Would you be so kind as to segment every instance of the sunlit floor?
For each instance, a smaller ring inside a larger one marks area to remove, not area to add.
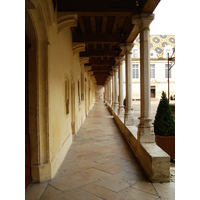
[[[151,183],[131,150],[121,134],[111,115],[102,101],[97,101],[84,123],[76,135],[63,163],[54,179],[46,183],[32,184],[26,189],[26,200],[38,199],[43,200],[58,200],[62,199],[71,200],[93,200],[110,199],[116,200],[120,199],[129,200],[139,199],[137,200],[160,199],[175,199],[175,165],[171,163],[171,182],[167,183]]]

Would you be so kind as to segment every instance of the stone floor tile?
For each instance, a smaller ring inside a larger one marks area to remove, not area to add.
[[[160,199],[174,200],[175,198],[175,184],[174,182],[170,182],[168,183],[153,183],[153,185],[159,196],[160,197],[162,198]]]
[[[157,200],[159,197],[157,195],[153,195],[139,190],[134,189],[129,187],[130,188],[127,188],[106,198],[106,200]]]
[[[103,179],[111,176],[111,174],[104,172],[94,168],[90,168],[92,169],[88,169],[80,172],[78,172],[73,175],[77,175],[76,176],[84,178],[86,180],[90,179],[94,181],[101,179]]]
[[[108,153],[104,155],[100,155],[95,158],[91,159],[100,165],[110,162],[113,162],[118,161],[119,158],[114,154],[112,153]]]
[[[131,187],[135,189],[140,190],[151,194],[155,194],[153,195],[157,194],[157,193],[152,185],[152,183],[144,181],[139,181],[141,182],[137,182],[137,183],[132,185]]]
[[[111,176],[105,179],[100,180],[96,182],[95,183],[95,184],[103,187],[106,188],[115,192],[117,192],[130,186],[129,185],[129,184],[124,181],[124,180],[116,178],[114,175]]]
[[[55,200],[59,199],[59,195],[63,194],[63,192],[55,188],[50,185],[48,185],[41,198],[39,199],[42,200],[53,200],[57,199]],[[61,200],[61,197],[60,198]]]
[[[83,186],[96,181],[99,179],[102,179],[110,176],[111,175],[105,172],[100,171],[96,169],[88,169],[86,170],[74,173],[71,175],[58,178],[53,180],[49,182],[50,185],[58,189],[59,190],[63,191],[63,192],[75,189],[79,187]]]
[[[113,194],[114,194],[114,192],[110,190],[95,184],[89,184],[91,185],[87,185],[81,188],[82,189],[89,192],[90,193],[94,194],[95,195],[104,199],[109,196]]]
[[[39,200],[42,195],[48,184],[46,181],[45,183],[33,184],[31,183],[27,189],[25,191],[25,199],[28,200]]]
[[[140,180],[135,174],[124,171],[122,171],[120,172],[116,174],[115,173],[115,177],[121,179],[125,181],[130,185],[132,185],[140,181]]]
[[[125,168],[122,162],[118,162],[120,161],[116,162],[114,159],[114,161],[108,162],[101,165],[99,165],[96,167],[94,168],[99,169],[106,172],[113,174],[115,174],[121,171]]]
[[[69,191],[60,195],[59,198],[62,198],[64,200],[101,200],[103,199],[92,194],[87,192],[88,191],[81,190],[80,188],[75,190]]]
[[[68,166],[65,170],[67,171],[68,170],[72,170],[70,171],[76,172],[86,170],[86,169],[95,167],[99,165],[98,163],[88,160],[78,160],[80,161],[75,161],[73,162],[69,165]]]

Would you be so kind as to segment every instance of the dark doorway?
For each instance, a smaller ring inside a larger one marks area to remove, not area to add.
[[[155,98],[156,94],[156,90],[155,86],[151,86],[151,98]]]

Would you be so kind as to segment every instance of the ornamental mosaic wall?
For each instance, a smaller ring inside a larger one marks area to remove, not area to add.
[[[150,51],[156,52],[157,56],[156,54],[157,59],[161,59],[163,58],[164,50],[165,47],[170,46],[173,48],[175,48],[175,35],[151,35],[150,38]],[[139,35],[134,42],[134,46],[136,46],[140,47]]]

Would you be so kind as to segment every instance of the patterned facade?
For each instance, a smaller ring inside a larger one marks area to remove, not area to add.
[[[158,98],[158,100],[161,96],[163,90],[167,95],[168,91],[168,52],[170,57],[175,51],[175,35],[151,35],[150,38],[150,60],[151,94],[151,98]],[[140,99],[140,37],[138,36],[134,42],[134,46],[132,52],[132,79],[133,87],[132,89],[133,99]],[[174,65],[169,72],[170,86],[170,96],[174,96],[175,94],[175,65]],[[173,63],[174,62],[170,62],[170,67]]]

